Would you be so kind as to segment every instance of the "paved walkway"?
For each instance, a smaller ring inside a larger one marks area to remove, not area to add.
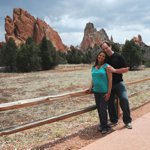
[[[133,124],[133,129],[128,129],[124,128],[120,130],[117,130],[111,133],[96,141],[92,143],[81,149],[79,150],[150,150],[150,113],[148,113],[146,114],[140,118],[137,119],[133,121],[132,126]]]

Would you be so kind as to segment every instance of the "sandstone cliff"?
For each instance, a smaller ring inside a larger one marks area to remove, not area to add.
[[[150,47],[143,42],[142,37],[139,33],[138,36],[134,36],[132,39],[135,43],[136,44],[140,46],[144,51],[143,58],[144,56],[144,61],[147,62],[145,61],[150,61]]]
[[[104,29],[102,29],[99,31],[97,31],[94,27],[93,23],[87,23],[85,28],[84,30],[84,34],[83,39],[80,45],[80,46],[82,49],[86,49],[92,47],[90,48],[94,48],[94,46],[99,45],[100,42],[105,40],[109,40],[108,36]]]
[[[26,11],[19,8],[15,8],[13,11],[13,20],[11,17],[7,16],[6,15],[5,22],[5,29],[6,31],[5,38],[7,42],[10,37],[12,37],[18,46],[20,44],[25,42],[28,37],[33,37],[33,38],[36,43],[40,43],[43,37],[45,36],[52,42],[56,49],[57,50],[65,51],[67,48],[63,43],[60,37],[57,32],[50,27],[47,23],[37,18],[38,19],[36,19]]]

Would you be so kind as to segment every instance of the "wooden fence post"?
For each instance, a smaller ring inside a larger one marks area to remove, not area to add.
[[[117,111],[118,119],[121,117],[121,113],[120,102],[118,97],[116,97],[116,107]]]

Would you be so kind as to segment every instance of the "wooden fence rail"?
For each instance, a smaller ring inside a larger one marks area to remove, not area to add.
[[[73,92],[63,94],[59,95],[51,96],[46,96],[37,98],[29,99],[21,100],[13,102],[6,103],[0,104],[0,111],[4,111],[8,110],[17,109],[25,107],[27,107],[35,105],[47,103],[51,103],[55,101],[57,101],[61,99],[61,100],[67,98],[82,96],[87,95],[87,89],[85,89],[85,90]]]
[[[69,98],[81,96],[87,95],[86,91],[88,90],[86,88],[85,90],[72,92],[59,95],[50,96],[46,96],[37,98],[30,99],[20,100],[14,102],[4,103],[0,104],[0,111],[4,111],[13,109],[17,109],[25,107],[27,107],[40,104],[47,103],[51,103],[57,100],[63,99],[65,98]],[[129,85],[127,86],[134,84],[142,82],[149,80],[150,80],[150,78],[144,78],[146,79],[130,82],[126,83],[126,85]]]
[[[55,122],[68,118],[82,114],[96,109],[96,106],[94,105],[87,107],[79,110],[67,113],[57,116],[54,117],[41,120],[19,125],[20,126],[15,126],[1,130],[0,132],[0,136],[14,133],[28,129],[40,126],[46,124],[52,123]],[[24,107],[31,106],[44,103],[55,101],[63,98],[67,98],[81,96],[87,95],[87,88],[86,90],[74,92],[64,94],[60,95],[52,96],[48,96],[32,99],[22,100],[15,102],[0,104],[0,111],[4,111],[8,110],[21,108]],[[150,80],[150,78],[145,78],[145,79],[132,82],[126,83],[126,85],[130,85],[142,82],[149,80]],[[130,95],[129,94],[129,98],[130,98],[137,95],[142,93],[148,90],[149,92],[150,88],[137,92]]]

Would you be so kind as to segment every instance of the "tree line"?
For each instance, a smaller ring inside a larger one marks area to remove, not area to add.
[[[5,43],[3,43],[1,48],[0,49],[0,66],[4,66],[6,72],[27,72],[45,70],[52,69],[59,64],[68,64],[66,63],[74,64],[87,63],[91,63],[91,51],[85,51],[83,52],[71,46],[69,51],[67,52],[56,51],[55,47],[53,46],[52,42],[44,37],[41,42],[40,44],[36,44],[33,39],[29,37],[24,44],[23,44],[18,47],[17,46],[13,39],[11,38]]]
[[[94,62],[97,55],[101,50],[102,49],[98,46],[96,44],[94,48],[89,48],[86,50],[82,50],[77,48],[73,46],[70,46],[70,50],[66,52],[57,51],[50,40],[46,39],[46,37],[43,38],[40,44],[36,44],[33,39],[29,37],[24,44],[23,44],[18,47],[17,46],[12,38],[9,39],[8,42],[4,43],[0,49],[0,66],[5,66],[5,71],[10,72],[27,72],[45,70],[52,69],[59,64],[78,64],[82,63],[86,64],[90,64]],[[120,53],[124,56],[127,61],[128,65],[130,68],[130,70],[132,70],[134,66],[138,66],[139,65],[144,64],[143,53],[144,55],[144,50],[140,47],[133,42],[135,41],[129,41],[127,40],[123,46],[120,46],[120,44],[112,43],[112,49]]]

